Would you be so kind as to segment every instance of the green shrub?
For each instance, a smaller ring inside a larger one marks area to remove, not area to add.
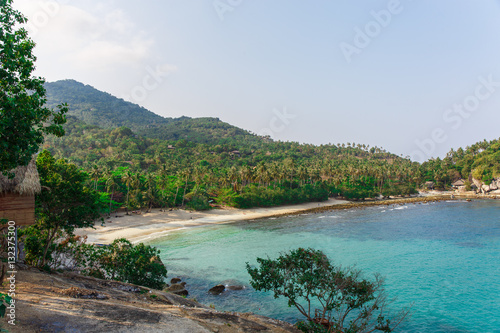
[[[83,244],[73,249],[74,259],[83,274],[105,279],[111,279],[135,284],[157,289],[162,289],[165,284],[165,279],[167,276],[167,269],[161,261],[159,257],[160,251],[153,247],[141,243],[134,246],[127,240],[123,238],[116,240],[108,246],[99,246],[88,244]]]
[[[197,211],[208,210],[211,208],[209,204],[208,200],[205,196],[199,195],[195,195],[190,198],[190,199],[187,204],[187,207]]]
[[[389,303],[383,286],[383,279],[377,274],[374,280],[362,279],[361,271],[350,268],[345,268],[334,266],[323,252],[317,250],[298,248],[282,255],[275,259],[269,259],[256,258],[260,267],[254,268],[247,263],[247,270],[251,277],[251,286],[258,291],[271,291],[275,298],[284,297],[288,300],[288,306],[294,306],[308,321],[298,323],[297,327],[305,332],[371,332],[376,330],[386,332],[392,332],[408,314],[409,310],[403,309],[393,317],[388,318],[386,308]]]

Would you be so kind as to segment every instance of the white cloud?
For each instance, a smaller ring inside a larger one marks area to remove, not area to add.
[[[28,31],[37,44],[36,53],[43,64],[49,64],[66,67],[70,73],[75,70],[103,71],[107,73],[115,71],[123,71],[125,66],[130,69],[141,69],[149,65],[158,65],[154,49],[156,40],[136,26],[132,20],[121,9],[101,4],[96,11],[86,10],[78,5],[70,5],[68,0],[63,1],[47,0],[18,0],[15,4],[17,8],[29,18]]]

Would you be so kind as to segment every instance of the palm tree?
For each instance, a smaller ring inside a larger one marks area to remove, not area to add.
[[[98,165],[96,164],[94,164],[90,173],[90,176],[91,178],[94,182],[94,189],[97,190],[97,183],[99,179],[100,175],[100,169]]]
[[[176,205],[178,194],[179,189],[182,184],[181,177],[182,175],[179,171],[176,176],[175,184],[176,186],[176,191],[174,199],[174,206],[176,206]]]
[[[187,169],[186,169],[181,173],[185,180],[185,183],[183,197],[181,206],[184,206],[186,192],[191,171]]]
[[[168,175],[161,173],[158,180],[158,186],[159,186],[161,190],[161,194],[164,200],[165,206],[165,208],[168,203],[168,201],[166,198],[166,189],[168,185],[169,181]]]
[[[155,198],[155,194],[156,176],[152,173],[147,173],[145,179],[145,183],[146,187],[145,196],[147,200],[148,207],[146,212],[150,212]]]
[[[134,180],[133,174],[129,171],[131,170],[127,170],[127,171],[122,177],[122,182],[123,180],[127,188],[126,201],[126,215],[129,215],[128,211],[129,203],[129,199],[130,187]]]
[[[107,190],[110,194],[110,201],[109,212],[109,216],[111,216],[111,210],[113,198],[114,190],[117,184],[112,174],[110,174],[107,179],[106,182],[106,186]]]
[[[257,167],[255,172],[256,180],[258,180],[260,186],[262,185],[263,181],[266,177],[267,173],[267,169],[265,164],[262,161]]]

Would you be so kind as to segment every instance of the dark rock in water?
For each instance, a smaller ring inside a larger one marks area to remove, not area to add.
[[[242,282],[235,279],[228,279],[223,281],[219,284],[226,286],[225,289],[226,290],[231,290],[233,291],[238,290],[242,290],[246,288],[244,284]]]
[[[188,291],[185,288],[185,283],[181,284],[173,284],[167,288],[166,288],[163,290],[177,295],[183,296],[187,296],[188,295]]]
[[[228,285],[226,289],[230,290],[234,290],[234,291],[238,290],[242,290],[246,288],[244,285],[230,285],[229,287]]]
[[[212,288],[208,291],[210,294],[217,295],[221,294],[225,289],[225,286],[223,285],[218,285]]]
[[[167,288],[166,287],[166,291],[173,292],[185,289],[185,287],[183,285],[179,284],[173,284]]]
[[[170,284],[177,284],[182,281],[181,280],[180,278],[179,278],[172,278],[170,282],[172,283]]]

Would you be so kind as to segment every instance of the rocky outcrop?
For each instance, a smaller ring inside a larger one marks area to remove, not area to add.
[[[473,184],[478,188],[476,189],[481,189],[483,184],[482,181],[478,180],[479,179],[472,178],[472,180]]]
[[[167,292],[168,292],[181,296],[188,296],[189,294],[187,290],[185,288],[185,282],[181,283],[173,284],[163,290]]]
[[[225,291],[225,285],[220,284],[215,286],[210,289],[209,289],[208,293],[215,295],[218,295]]]
[[[103,280],[72,274],[46,274],[34,269],[18,271],[16,277],[16,326],[7,324],[7,318],[0,318],[2,328],[7,328],[12,333],[53,332],[111,332],[153,332],[203,333],[216,332],[222,333],[239,332],[267,332],[271,333],[300,332],[290,324],[269,318],[251,314],[228,312],[220,312],[188,299],[165,292],[125,283]],[[0,292],[7,292],[6,286],[0,286]]]
[[[500,178],[495,179],[488,185],[485,184],[481,181],[477,179],[473,178],[472,177],[473,182],[477,187],[481,193],[486,194],[498,194],[494,191],[496,191],[500,189]]]
[[[242,282],[234,279],[229,279],[221,282],[220,284],[225,286],[225,290],[228,291],[236,291],[243,290],[247,288]]]
[[[172,278],[171,281],[172,284],[164,289],[164,291],[172,293],[181,296],[188,296],[189,294],[185,287],[186,286],[186,282],[181,282],[181,279],[177,278]]]

